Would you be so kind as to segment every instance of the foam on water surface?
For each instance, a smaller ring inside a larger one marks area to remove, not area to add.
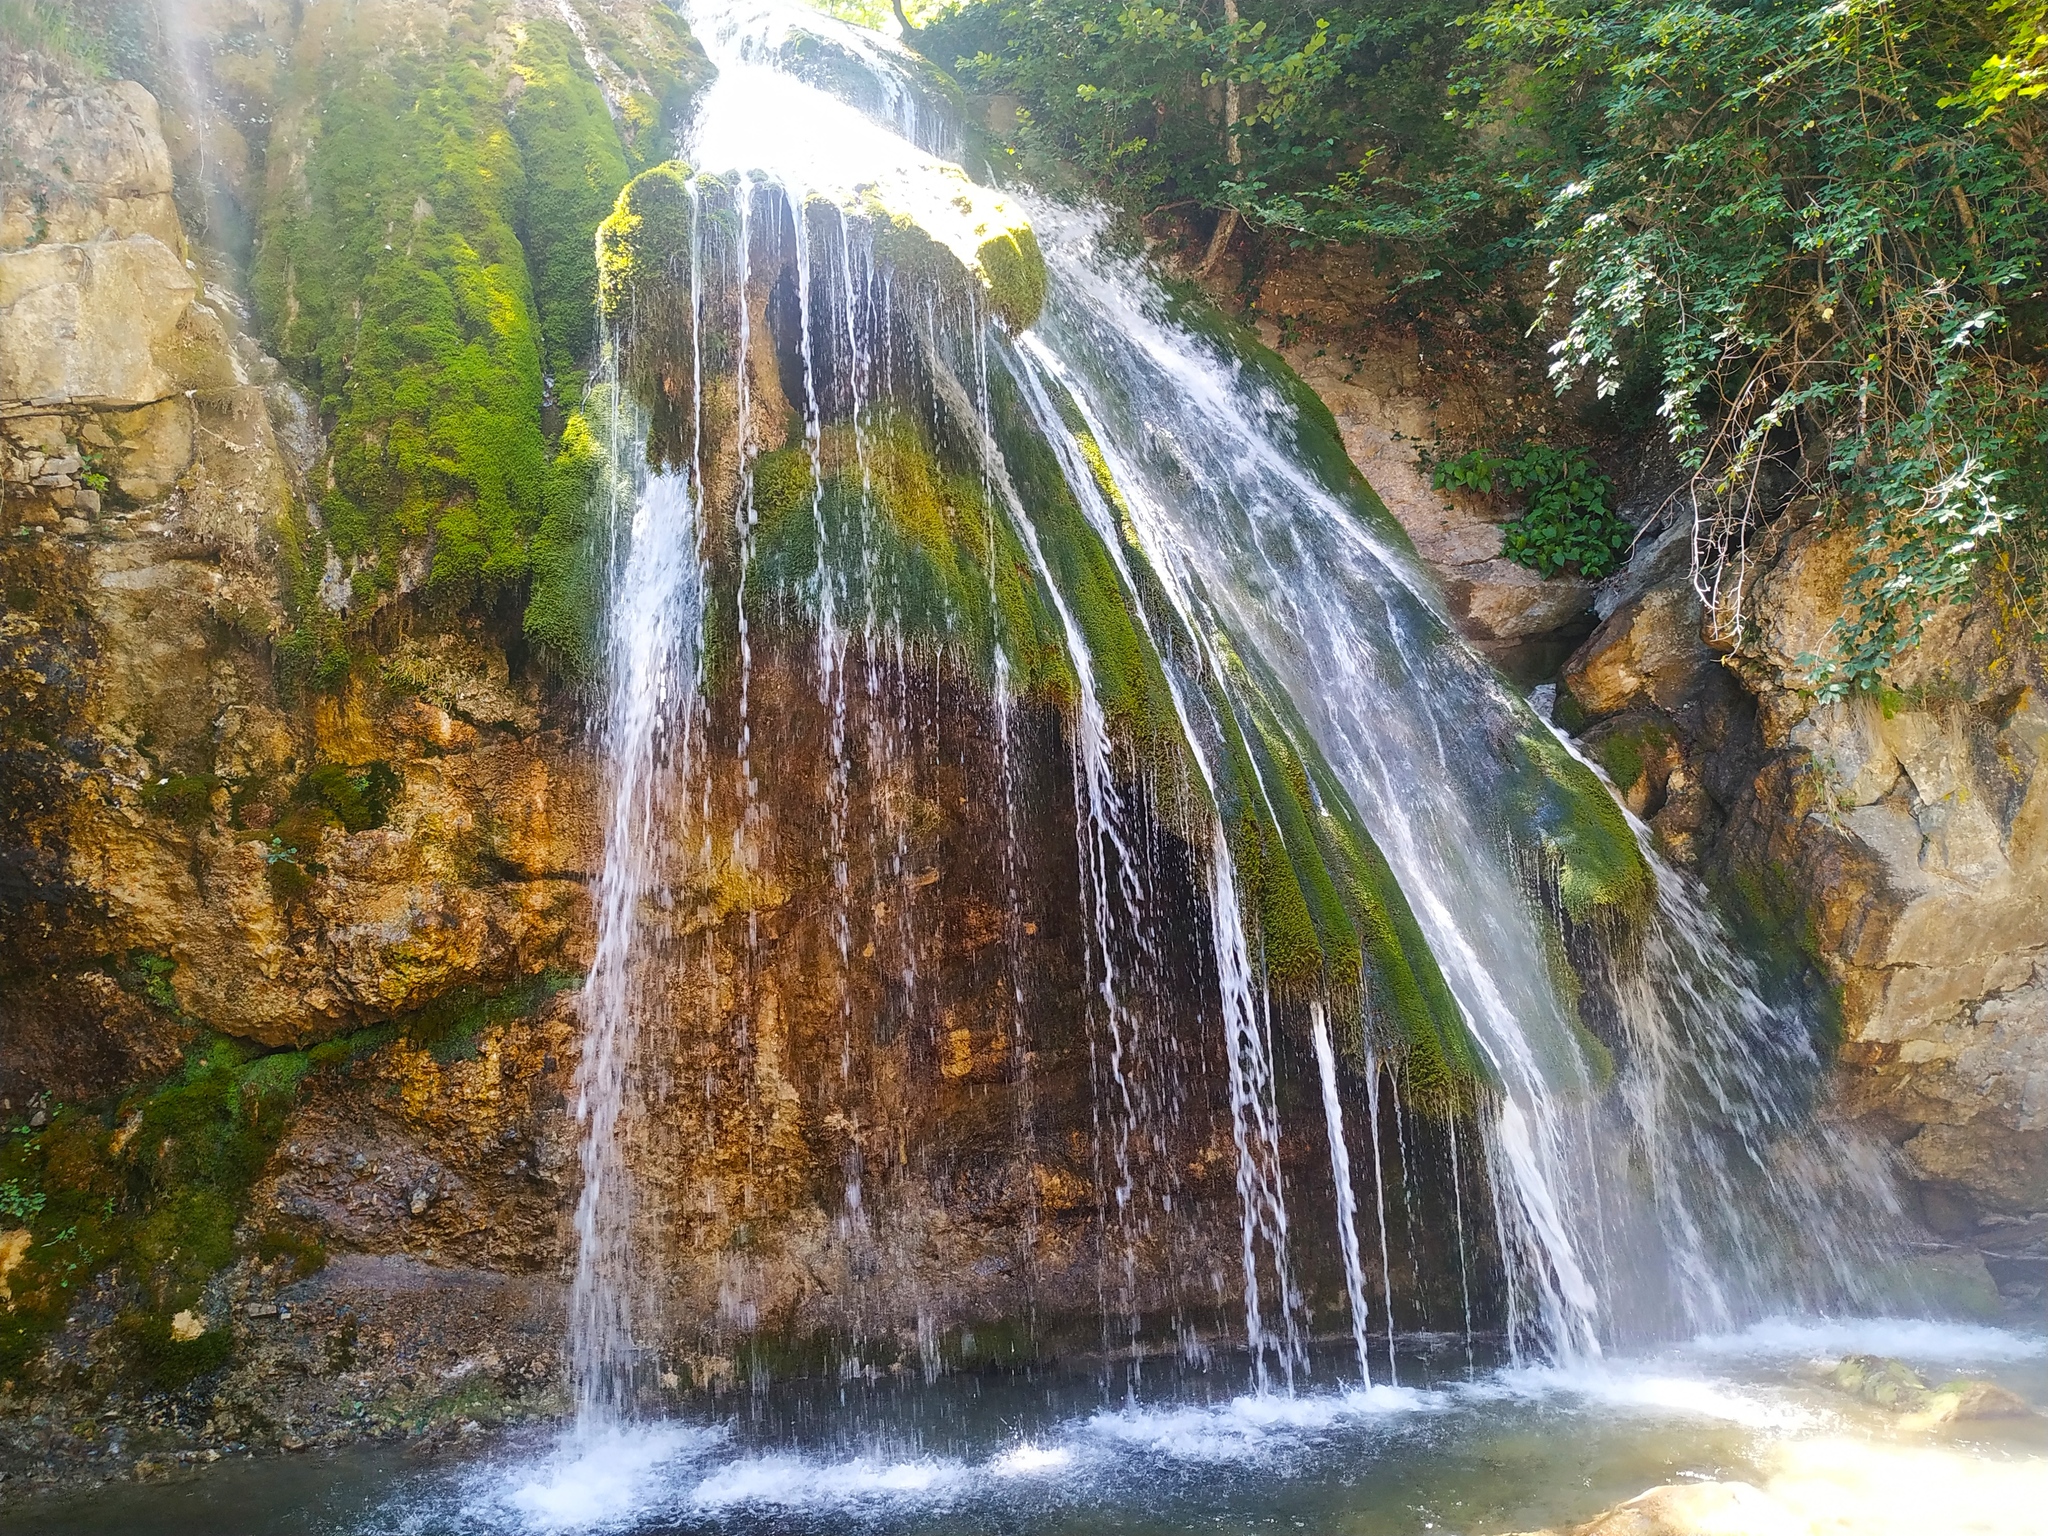
[[[1926,1318],[1815,1318],[1781,1317],[1768,1319],[1732,1333],[1704,1336],[1691,1342],[1688,1351],[1697,1355],[1753,1358],[1869,1354],[1932,1362],[2019,1362],[2048,1356],[2048,1333]]]

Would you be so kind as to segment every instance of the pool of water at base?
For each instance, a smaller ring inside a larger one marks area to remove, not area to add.
[[[533,1430],[496,1439],[471,1456],[422,1456],[379,1446],[225,1461],[183,1482],[109,1485],[91,1494],[16,1502],[0,1526],[50,1536],[118,1532],[144,1536],[370,1536],[537,1536],[541,1533],[913,1533],[918,1536],[1315,1532],[1335,1536],[1479,1535],[1573,1524],[1656,1483],[1729,1477],[1763,1485],[1830,1536],[2048,1536],[2048,1419],[1984,1421],[1921,1429],[1825,1386],[1810,1362],[1863,1351],[1902,1358],[1935,1382],[1961,1375],[1997,1380],[2039,1408],[2048,1405],[2048,1332],[1892,1319],[1776,1322],[1662,1351],[1578,1368],[1467,1368],[1463,1340],[1408,1340],[1399,1361],[1403,1385],[1358,1386],[1233,1396],[1239,1363],[1219,1360],[1203,1373],[1153,1371],[1134,1399],[1096,1374],[987,1377],[740,1394],[688,1418],[590,1436]]]

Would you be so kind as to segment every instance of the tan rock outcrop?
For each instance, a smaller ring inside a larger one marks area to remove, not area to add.
[[[569,737],[543,730],[533,681],[512,679],[503,649],[460,633],[402,636],[384,673],[323,702],[281,695],[270,640],[283,623],[278,531],[300,488],[276,423],[303,437],[304,413],[255,346],[226,296],[203,299],[184,261],[156,105],[138,85],[89,82],[47,65],[35,90],[0,101],[23,156],[10,174],[58,212],[0,256],[0,514],[7,579],[0,734],[20,745],[6,837],[36,873],[8,924],[9,980],[0,985],[0,1092],[91,1097],[170,1067],[196,1024],[270,1045],[304,1042],[418,1008],[455,989],[502,986],[550,967],[574,967],[588,939],[583,881],[594,855],[588,759]],[[380,824],[353,831],[305,813],[307,772],[319,764],[378,765],[396,787]],[[105,957],[145,955],[160,971],[147,999],[118,982]],[[145,233],[127,229],[162,197],[162,215]],[[286,843],[276,824],[301,807]]]
[[[1771,1495],[1750,1484],[1739,1482],[1703,1482],[1665,1485],[1651,1489],[1588,1522],[1560,1532],[1527,1533],[1527,1536],[1812,1536],[1812,1525]]]
[[[46,244],[0,254],[0,402],[128,407],[152,403],[171,393],[179,381],[168,357],[198,286],[174,251],[152,235],[136,235],[127,239],[80,244]]]
[[[172,168],[156,100],[133,80],[88,84],[45,62],[38,68],[8,70],[0,82],[0,119],[7,127],[9,149],[0,163],[0,252],[50,242],[64,244],[148,235],[179,252],[183,236],[172,196]]]
[[[1822,699],[1813,679],[1833,649],[1853,560],[1853,536],[1795,516],[1758,549],[1739,609],[1707,615],[1681,569],[1625,598],[1564,669],[1565,716],[1662,835],[1682,789],[1708,783],[1727,830],[1714,855],[1742,889],[1790,927],[1839,988],[1848,1103],[1902,1147],[1904,1166],[1928,1190],[1930,1220],[1961,1237],[1984,1215],[2018,1217],[2048,1209],[2048,676],[2048,657],[1988,599],[1936,612],[1920,645],[1888,670],[1880,690]],[[1723,711],[1719,733],[1699,704],[1738,679],[1755,704],[1753,729]],[[1698,836],[1665,840],[1676,857],[1699,854]]]

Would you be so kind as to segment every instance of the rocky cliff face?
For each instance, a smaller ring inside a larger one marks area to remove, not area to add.
[[[115,1407],[124,1458],[455,1425],[559,1407],[582,974],[589,963],[603,787],[578,682],[542,666],[514,602],[435,588],[432,551],[343,550],[315,507],[335,504],[337,396],[314,402],[257,339],[241,256],[213,239],[272,194],[300,218],[315,124],[284,88],[307,36],[282,12],[224,7],[204,113],[185,97],[168,133],[152,93],[38,56],[0,57],[0,117],[14,154],[0,186],[0,669],[0,1111],[12,1128],[0,1183],[0,1404],[7,1468],[40,1476],[105,1449],[73,1424]],[[1146,1031],[1113,1068],[1087,1025],[1092,959],[1077,888],[1073,774],[1057,711],[1036,705],[999,720],[983,682],[896,658],[893,691],[834,725],[795,635],[758,640],[750,685],[754,781],[730,752],[708,780],[709,843],[753,849],[676,896],[651,948],[674,967],[649,1046],[635,1141],[643,1246],[664,1264],[661,1388],[720,1388],[784,1368],[930,1369],[1128,1345],[1143,1329],[1202,1330],[1237,1314],[1238,1208],[1221,1025],[1200,1006],[1214,968],[1187,848],[1167,824],[1146,832],[1147,882],[1187,945],[1132,957],[1125,1004]],[[895,744],[835,786],[823,744],[835,729]],[[1095,1121],[1113,1069],[1135,1104],[1116,1160]],[[827,854],[831,816],[875,831],[842,887]],[[713,738],[738,740],[730,675],[712,699]],[[1303,1271],[1309,1306],[1342,1307],[1340,1277]],[[1288,1175],[1311,1193],[1328,1174],[1304,1138]],[[1389,1169],[1433,1133],[1387,1128]],[[217,173],[202,187],[172,170],[204,159]],[[373,32],[405,8],[369,8]]]
[[[2048,959],[2048,765],[2047,654],[1994,594],[1936,614],[1921,644],[1887,672],[1880,690],[1846,699],[1821,699],[1811,683],[1817,659],[1830,654],[1852,567],[1852,536],[1797,512],[1772,533],[1740,602],[1708,616],[1683,572],[1655,581],[1617,608],[1567,670],[1564,685],[1620,779],[1637,763],[1635,794],[1664,801],[1674,850],[1710,859],[1760,911],[1789,924],[1838,992],[1845,1101],[1896,1143],[1934,1230],[1985,1249],[1995,1274],[2019,1293],[2042,1282],[2043,1211],[2048,1202],[2048,995],[2041,968]],[[1744,739],[1742,700],[1727,685],[1732,673],[1755,704],[1754,739]],[[1698,840],[1725,817],[1717,845]]]
[[[322,446],[314,416],[249,333],[229,264],[186,241],[156,100],[135,82],[98,82],[48,58],[12,56],[0,70],[0,114],[11,150],[0,197],[0,656],[7,683],[0,711],[0,1092],[10,1120],[67,1140],[76,1168],[53,1167],[48,1137],[27,1137],[10,1154],[7,1262],[7,1378],[19,1383],[48,1337],[43,1382],[86,1384],[135,1373],[135,1347],[171,1382],[216,1340],[266,1326],[240,1315],[244,1296],[265,1297],[323,1244],[550,1277],[558,1257],[564,1104],[576,1035],[545,977],[575,972],[586,941],[594,779],[574,726],[581,708],[518,673],[487,621],[396,613],[365,665],[318,694],[285,681],[274,648],[289,623],[283,551]],[[353,1039],[333,1073],[313,1072],[288,1127],[265,1118],[268,1088],[240,1070],[284,1047]],[[238,1079],[248,1135],[180,1120],[153,1149],[136,1132],[201,1083],[207,1062]],[[432,1334],[426,1309],[362,1355],[395,1370]],[[78,1311],[64,1276],[113,1264]],[[67,1202],[92,1209],[87,1221],[49,1221]],[[435,1341],[460,1355],[479,1328]]]
[[[1699,871],[1760,923],[1758,942],[1791,937],[1834,994],[1842,1103],[1896,1146],[1928,1225],[1945,1240],[1981,1252],[2012,1303],[2030,1305],[2048,1279],[2048,1005],[2048,864],[2041,827],[2048,777],[2042,730],[2048,651],[1995,592],[1938,615],[1920,645],[1872,693],[1825,701],[1812,684],[1848,591],[1853,538],[1800,507],[1752,555],[1740,598],[1709,615],[1691,581],[1688,530],[1668,514],[1671,470],[1649,451],[1620,476],[1645,529],[1627,567],[1600,585],[1534,574],[1500,557],[1499,504],[1430,487],[1428,457],[1450,447],[1613,432],[1548,400],[1524,345],[1505,329],[1502,293],[1457,314],[1412,319],[1390,300],[1389,281],[1340,251],[1276,258],[1247,277],[1251,318],[1332,407],[1353,458],[1368,471],[1438,577],[1464,634],[1513,674],[1537,680],[1562,664],[1557,717],[1597,760],[1672,862]]]

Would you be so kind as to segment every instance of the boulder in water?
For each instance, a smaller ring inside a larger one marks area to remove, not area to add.
[[[2028,1418],[2036,1412],[2023,1398],[1996,1383],[1980,1379],[1958,1378],[1934,1388],[1902,1361],[1871,1355],[1851,1355],[1836,1365],[1828,1378],[1832,1386],[1903,1414],[1901,1425],[1910,1428],[1928,1428],[1949,1422]]]
[[[2035,1410],[2017,1394],[1993,1382],[1981,1380],[1960,1379],[1946,1383],[1926,1396],[1921,1407],[1900,1421],[1907,1428],[1928,1428],[1952,1422],[2023,1419],[2035,1417]]]
[[[1564,1533],[1532,1533],[1528,1536],[1812,1536],[1813,1526],[1768,1494],[1750,1484],[1738,1482],[1709,1482],[1658,1486]]]
[[[1919,1406],[1930,1391],[1924,1379],[1900,1360],[1868,1354],[1846,1356],[1836,1367],[1828,1380],[1836,1388],[1881,1406],[1903,1410]]]

